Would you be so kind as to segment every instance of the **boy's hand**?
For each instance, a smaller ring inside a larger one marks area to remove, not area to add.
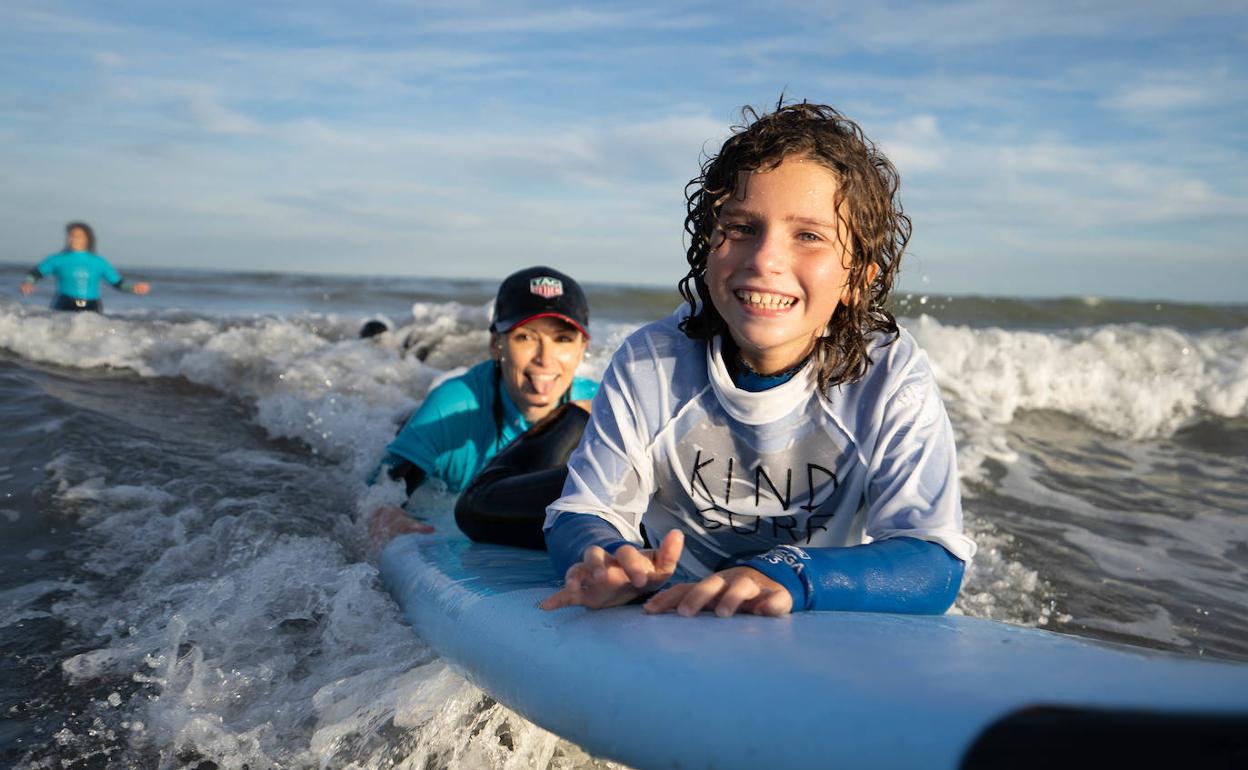
[[[741,566],[718,572],[697,583],[679,584],[657,594],[644,604],[644,610],[652,615],[674,610],[683,617],[691,617],[704,610],[714,611],[717,616],[728,617],[738,612],[777,617],[789,614],[792,610],[792,596],[786,588],[753,568]]]
[[[142,296],[148,294],[150,290],[150,283],[140,281],[134,284],[132,290],[134,294]]]
[[[566,574],[564,587],[538,605],[545,611],[571,606],[583,606],[590,609],[597,609],[625,604],[637,597],[662,585],[673,575],[683,549],[683,533],[673,530],[666,535],[658,549],[640,550],[630,545],[623,546],[612,555],[597,546],[592,546],[586,550],[581,562],[570,567]]]
[[[35,284],[30,281],[22,281],[20,288],[21,293],[25,296],[31,296],[35,291]]]

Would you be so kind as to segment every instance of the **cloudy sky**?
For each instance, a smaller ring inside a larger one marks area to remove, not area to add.
[[[63,222],[78,217],[96,225],[102,252],[125,268],[151,265],[282,271],[487,277],[541,261],[595,281],[670,285],[682,274],[683,189],[705,151],[717,148],[744,104],[767,105],[781,95],[831,103],[859,121],[898,165],[916,234],[903,267],[903,286],[953,294],[1112,296],[1248,303],[1248,2],[1154,1],[1042,3],[968,0],[957,2],[508,2],[503,0],[222,2],[5,0],[0,13],[0,261],[29,262],[57,247]]]

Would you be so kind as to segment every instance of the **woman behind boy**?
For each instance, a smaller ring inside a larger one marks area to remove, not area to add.
[[[463,492],[456,507],[457,525],[474,540],[544,549],[542,530],[546,506],[559,495],[566,474],[565,461],[587,423],[589,403],[598,387],[595,381],[575,376],[588,345],[589,310],[583,290],[571,277],[550,268],[538,266],[516,272],[502,282],[496,297],[491,326],[490,359],[435,387],[386,449],[383,465],[391,478],[404,480],[409,497],[430,475],[442,480],[451,492]],[[380,542],[402,532],[432,532],[432,528],[408,516],[400,507],[384,506],[375,513],[371,527],[373,540]]]

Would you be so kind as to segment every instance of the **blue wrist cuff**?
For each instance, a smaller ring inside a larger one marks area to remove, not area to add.
[[[777,547],[745,561],[741,565],[755,569],[783,586],[790,593],[793,603],[793,611],[802,611],[810,609],[809,600],[808,580],[804,579],[805,567],[810,558],[808,553],[799,547],[786,545]]]

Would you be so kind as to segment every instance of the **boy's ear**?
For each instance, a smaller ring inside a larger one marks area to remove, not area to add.
[[[851,306],[862,298],[862,294],[871,286],[879,272],[879,265],[873,262],[867,266],[866,282],[859,286],[851,286],[847,283],[843,291],[841,299],[842,305]]]
[[[498,360],[502,357],[502,351],[503,347],[502,342],[502,335],[495,331],[490,331],[490,342],[489,346],[491,359]]]

